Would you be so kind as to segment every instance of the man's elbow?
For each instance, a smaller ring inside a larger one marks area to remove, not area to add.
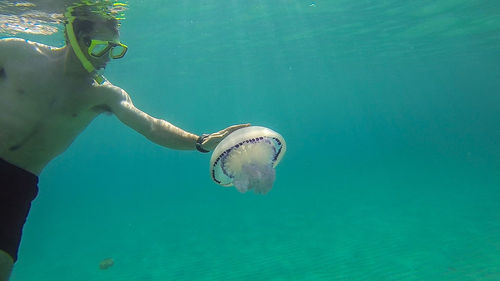
[[[165,140],[164,133],[165,129],[164,127],[163,120],[158,119],[154,119],[146,126],[143,132],[139,132],[142,134],[149,140],[158,144],[164,145]]]

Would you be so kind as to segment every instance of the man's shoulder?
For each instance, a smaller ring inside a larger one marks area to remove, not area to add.
[[[0,43],[2,46],[9,45],[13,45],[26,44],[31,41],[26,39],[11,37],[13,38],[2,38],[0,39]]]
[[[113,84],[107,80],[105,80],[105,82],[101,84],[94,84],[94,89],[99,92],[103,95],[113,99],[119,99],[117,100],[125,99],[129,98],[128,94],[121,88]]]
[[[33,46],[36,44],[34,44],[35,42],[30,41],[26,39],[18,38],[3,38],[1,39],[0,40],[0,48],[5,49],[14,49]]]
[[[0,39],[0,55],[10,55],[11,50],[14,50],[27,44],[26,40],[25,40],[18,38],[4,38]]]
[[[40,43],[20,38],[2,38],[0,41],[0,46],[1,54],[7,55],[9,56],[19,52],[45,53],[53,50],[57,48]]]
[[[126,91],[119,87],[114,85],[106,80],[103,84],[97,85],[99,84],[94,84],[94,91],[100,96],[103,103],[113,108],[117,105],[123,102],[131,102],[130,97]]]

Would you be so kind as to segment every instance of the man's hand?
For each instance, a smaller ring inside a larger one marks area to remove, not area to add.
[[[201,144],[202,148],[206,150],[213,151],[218,144],[227,136],[231,133],[239,129],[250,126],[250,124],[241,124],[237,125],[234,125],[220,131],[208,135]]]

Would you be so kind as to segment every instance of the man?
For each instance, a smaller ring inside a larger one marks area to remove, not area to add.
[[[105,80],[96,70],[104,68],[110,58],[118,59],[125,55],[127,47],[118,41],[118,21],[110,16],[96,14],[80,7],[69,9],[66,15],[65,31],[67,45],[61,48],[56,48],[20,39],[0,39],[0,281],[7,280],[16,260],[22,229],[29,211],[32,200],[36,197],[38,190],[38,176],[46,165],[55,157],[64,151],[95,117],[102,113],[108,112],[116,115],[119,120],[143,135],[150,140],[165,147],[182,150],[192,150],[197,149],[202,152],[211,151],[226,135],[249,124],[236,125],[212,134],[198,136],[183,130],[164,120],[154,118],[134,107],[129,95],[122,89]]]

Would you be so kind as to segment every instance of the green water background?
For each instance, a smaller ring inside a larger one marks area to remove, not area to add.
[[[264,196],[238,193],[235,189],[220,187],[211,182],[208,172],[209,155],[165,149],[149,142],[111,116],[100,116],[65,153],[50,164],[40,177],[40,190],[25,228],[19,259],[12,277],[13,281],[58,280],[500,280],[500,272],[500,26],[498,1],[262,1],[154,1],[132,1],[121,28],[121,38],[129,47],[127,57],[108,66],[105,77],[128,92],[138,108],[197,134],[217,131],[229,125],[246,122],[271,128],[282,134],[288,143],[288,151],[277,170],[277,179],[271,192]],[[62,33],[35,40],[62,46]],[[99,261],[112,256],[116,265],[105,271],[98,269]]]

